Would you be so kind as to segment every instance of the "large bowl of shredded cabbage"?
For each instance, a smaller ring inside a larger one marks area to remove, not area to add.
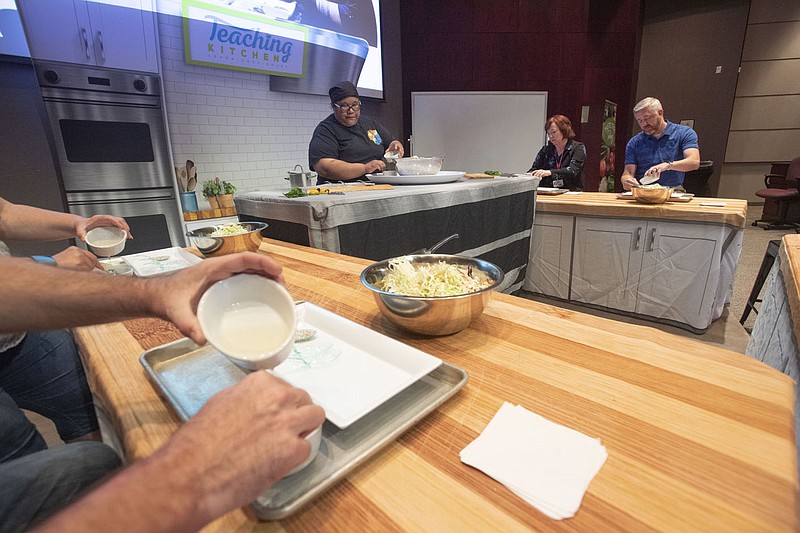
[[[238,223],[228,223],[216,226],[203,227],[186,233],[192,243],[205,257],[212,257],[247,251],[258,251],[262,241],[262,231],[269,225],[262,222],[242,222]]]
[[[361,273],[362,284],[371,291],[382,314],[399,327],[420,334],[433,336],[446,335],[458,332],[469,326],[483,311],[490,298],[491,292],[503,282],[504,272],[494,264],[480,259],[446,254],[419,254],[394,258],[372,264]]]

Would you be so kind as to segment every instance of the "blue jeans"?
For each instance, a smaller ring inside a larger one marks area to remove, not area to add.
[[[99,442],[79,442],[35,453],[0,464],[0,533],[16,533],[25,531],[77,500],[88,490],[120,466],[120,460],[111,448]]]
[[[45,449],[46,445],[35,427],[22,413],[21,408],[36,412],[53,421],[62,440],[69,441],[98,430],[98,425],[91,394],[80,358],[71,334],[65,330],[28,333],[19,345],[0,354],[0,463]]]
[[[0,354],[0,533],[25,530],[76,500],[82,493],[121,464],[113,449],[99,442],[80,442],[49,450],[40,434],[23,413],[22,408],[39,413],[53,421],[62,439],[68,441],[98,430],[98,424],[91,395],[81,361],[71,334],[65,330],[28,333],[19,345]]]

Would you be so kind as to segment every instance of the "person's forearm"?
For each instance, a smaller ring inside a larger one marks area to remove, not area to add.
[[[673,162],[670,170],[674,170],[683,172],[687,172],[699,169],[699,161],[697,161],[692,158],[687,158]]]
[[[314,167],[318,169],[318,173],[327,179],[334,181],[345,181],[359,178],[367,174],[365,164],[361,163],[350,163],[339,160],[328,160],[321,164],[319,163]]]
[[[57,240],[73,238],[76,236],[76,226],[83,218],[78,215],[51,211],[29,206],[13,204],[3,200],[0,206],[0,239],[15,240]]]
[[[0,332],[10,332],[67,327],[110,322],[152,314],[151,302],[146,298],[146,284],[152,281],[138,278],[109,276],[90,272],[67,271],[37,264],[28,259],[0,257],[0,294],[3,304],[0,308]],[[50,294],[59,294],[58,298],[53,298]]]

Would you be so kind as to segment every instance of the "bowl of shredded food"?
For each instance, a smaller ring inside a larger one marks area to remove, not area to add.
[[[491,293],[504,279],[504,272],[494,264],[480,259],[444,254],[420,254],[399,257],[375,263],[366,268],[361,275],[362,284],[371,291],[382,314],[398,326],[409,331],[430,336],[448,335],[462,330],[471,324],[483,311],[490,298]]]
[[[641,185],[632,187],[632,193],[633,197],[637,202],[651,204],[661,204],[667,201],[670,197],[675,188],[671,187],[665,187],[658,184],[651,184],[647,185]]]
[[[191,231],[186,234],[190,239],[192,245],[196,246],[205,257],[212,257],[247,251],[257,251],[261,245],[262,239],[261,231],[269,226],[265,223],[259,222],[242,222],[240,223],[227,223],[222,225],[205,227]]]

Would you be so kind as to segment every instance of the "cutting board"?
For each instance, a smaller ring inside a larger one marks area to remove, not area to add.
[[[308,191],[312,189],[327,189],[331,192],[347,192],[373,190],[390,190],[394,188],[394,186],[389,184],[376,184],[374,185],[326,185],[310,187],[306,187],[305,190]]]
[[[488,174],[482,173],[466,173],[464,178],[471,179],[491,179],[495,177],[493,176]]]

